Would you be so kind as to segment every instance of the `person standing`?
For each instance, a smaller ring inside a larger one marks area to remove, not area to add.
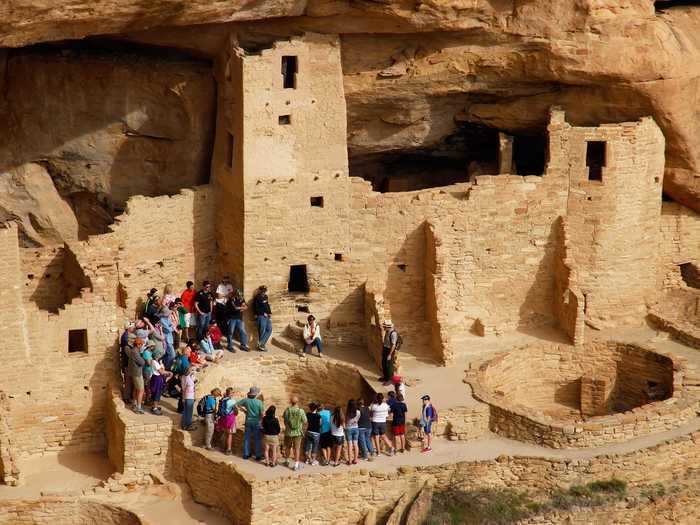
[[[342,410],[340,406],[335,406],[331,420],[331,433],[333,440],[333,466],[336,467],[340,465],[340,459],[344,444],[345,430],[344,432],[345,418]]]
[[[420,422],[423,439],[423,447],[422,452],[431,452],[432,450],[431,443],[432,445],[432,424],[437,421],[437,412],[431,402],[430,396],[426,394],[420,398],[423,404],[421,414]]]
[[[204,445],[205,449],[210,450],[212,449],[212,440],[214,435],[217,412],[217,403],[222,394],[219,388],[214,388],[209,395],[205,396],[204,408],[205,428]]]
[[[394,360],[398,339],[398,333],[394,328],[391,320],[385,320],[383,324],[385,332],[383,341],[382,362],[382,377],[378,378],[385,383],[389,382],[393,376],[394,368]]]
[[[404,401],[404,397],[400,392],[396,397],[396,402],[391,407],[390,411],[392,415],[392,431],[394,438],[394,449],[401,453],[404,453],[405,449],[406,414],[408,410],[406,403]]]
[[[220,432],[224,435],[226,448],[225,455],[232,455],[232,440],[236,430],[236,417],[237,413],[236,402],[234,398],[234,391],[233,387],[228,387],[225,392],[225,396],[220,400],[219,405],[218,416],[216,424],[216,431]]]
[[[195,310],[197,314],[197,335],[196,339],[199,341],[204,338],[208,330],[211,317],[212,308],[211,285],[209,281],[204,281],[202,289],[195,295],[194,304]]]
[[[194,431],[197,427],[192,424],[193,415],[195,400],[195,391],[194,368],[190,366],[181,376],[181,392],[183,404],[183,409],[181,421],[181,429],[188,431]]]
[[[313,346],[315,346],[318,350],[318,356],[322,358],[322,342],[320,326],[316,322],[314,315],[309,315],[303,330],[304,346],[304,353],[306,354],[310,353]]]
[[[347,441],[347,448],[348,452],[347,457],[347,464],[357,464],[359,455],[358,441],[359,439],[359,420],[361,415],[355,400],[351,399],[348,403],[346,413],[346,419],[345,426]]]
[[[307,427],[305,449],[306,463],[316,467],[319,464],[318,457],[321,429],[321,418],[318,412],[318,405],[313,402],[309,404],[309,410],[306,414],[307,422]]]
[[[143,373],[143,368],[146,363],[142,356],[142,352],[144,341],[140,338],[136,338],[132,346],[128,348],[129,373],[132,385],[132,398],[133,402],[132,407],[134,411],[139,414],[144,414],[142,407],[145,387]]]
[[[300,466],[301,445],[304,432],[304,426],[307,422],[305,411],[298,406],[299,401],[297,396],[293,396],[290,400],[290,405],[283,414],[283,418],[285,423],[285,442],[287,465],[289,466],[292,461],[294,462],[293,471],[299,470]]]
[[[321,419],[321,428],[320,445],[322,456],[322,463],[324,466],[330,464],[332,446],[333,444],[333,437],[331,433],[331,413],[327,406],[318,412]]]
[[[249,352],[248,337],[243,320],[243,312],[247,310],[248,306],[243,297],[241,289],[236,289],[232,297],[229,298],[226,304],[226,314],[228,319],[227,336],[228,352],[236,352],[233,344],[235,332],[238,329],[241,350]]]
[[[258,351],[267,351],[266,344],[272,333],[271,309],[269,303],[266,285],[262,285],[255,296],[254,301],[254,312],[257,324],[258,332]]]
[[[360,398],[357,400],[357,404],[360,414],[358,422],[359,436],[359,446],[362,457],[368,461],[372,461],[372,456],[374,455],[374,451],[371,438],[371,433],[372,427],[371,423],[370,410],[365,404],[364,400]]]
[[[273,405],[268,407],[262,420],[262,432],[264,436],[264,464],[274,468],[277,464],[277,458],[279,446],[279,435],[281,431],[279,421],[275,415],[276,411],[276,407]]]
[[[248,459],[251,454],[251,439],[254,443],[256,460],[262,461],[263,457],[262,444],[262,437],[260,425],[261,420],[264,410],[264,406],[262,402],[258,397],[261,392],[257,386],[252,386],[249,390],[246,398],[240,400],[235,404],[242,409],[246,413],[245,424],[244,443],[243,458]]]
[[[195,326],[196,313],[195,308],[195,301],[196,291],[194,288],[194,283],[191,281],[187,281],[185,290],[182,292],[181,297],[182,304],[187,311],[187,314],[185,318],[185,323],[187,327],[185,330],[184,340],[189,340],[192,336],[190,328]]]
[[[388,455],[394,455],[394,450],[391,443],[386,435],[387,425],[387,420],[390,408],[388,404],[384,402],[384,394],[378,393],[374,402],[370,407],[372,426],[372,437],[375,450],[378,456],[381,452],[381,444],[383,441],[389,450]]]
[[[226,303],[232,294],[234,289],[229,276],[225,275],[222,279],[221,283],[219,283],[215,291],[214,308],[214,318],[220,323],[225,319],[225,307]],[[222,327],[226,325],[221,324]]]

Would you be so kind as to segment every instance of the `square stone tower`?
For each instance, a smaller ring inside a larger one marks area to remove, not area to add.
[[[335,286],[348,287],[341,267],[349,255],[349,215],[350,189],[346,137],[346,111],[338,37],[308,34],[288,41],[280,41],[256,54],[250,54],[234,47],[220,83],[220,102],[224,107],[219,116],[214,181],[220,190],[218,240],[222,271],[233,275],[248,297],[262,284],[267,284],[276,319],[291,318],[292,314],[306,310],[313,301],[333,296]],[[323,313],[323,304],[316,304],[314,313]]]

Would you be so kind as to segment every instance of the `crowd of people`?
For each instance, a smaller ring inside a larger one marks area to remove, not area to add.
[[[223,452],[231,454],[239,411],[245,414],[243,455],[245,459],[253,457],[269,466],[277,465],[282,454],[290,468],[298,470],[303,461],[312,465],[356,464],[361,458],[370,461],[383,453],[392,455],[406,451],[406,392],[401,377],[393,374],[393,361],[402,341],[390,321],[386,321],[381,379],[395,388],[385,396],[380,393],[370,402],[360,399],[350,399],[345,407],[312,402],[304,410],[295,395],[282,414],[283,427],[274,405],[265,408],[260,391],[255,385],[240,400],[231,386],[223,393],[217,388],[199,399],[196,410],[205,423],[204,447],[212,450],[215,437],[221,438]],[[218,362],[224,355],[223,339],[229,352],[236,352],[235,336],[241,351],[251,351],[243,317],[248,306],[240,289],[235,289],[228,277],[224,277],[213,293],[210,281],[204,281],[200,290],[195,290],[193,281],[188,281],[179,296],[173,293],[172,285],[165,286],[162,295],[153,287],[146,296],[142,313],[137,320],[127,322],[120,339],[120,351],[124,399],[137,414],[143,414],[148,405],[152,414],[162,415],[161,397],[177,398],[182,430],[195,431],[196,370]],[[258,330],[257,350],[265,353],[272,330],[272,314],[266,287],[261,285],[254,296],[253,311]],[[437,412],[426,394],[422,399],[420,434],[423,440],[423,452],[431,452],[432,425],[437,419]],[[317,349],[319,358],[323,356],[321,330],[313,315],[309,315],[303,331],[304,353]],[[392,439],[389,439],[389,421]]]
[[[393,376],[394,389],[385,395],[379,392],[370,404],[361,399],[350,399],[345,406],[312,402],[303,409],[297,396],[292,396],[289,405],[281,414],[282,426],[276,405],[265,407],[260,389],[254,385],[242,399],[235,399],[235,391],[230,386],[224,394],[217,387],[198,401],[198,415],[205,421],[204,448],[212,450],[215,436],[220,438],[225,455],[232,455],[232,438],[237,429],[236,422],[238,413],[244,413],[243,458],[257,460],[270,467],[282,464],[298,471],[303,464],[333,466],[357,464],[361,460],[372,461],[384,453],[390,456],[406,452],[406,421],[408,409],[405,399],[405,387],[400,376]],[[437,420],[437,412],[428,394],[421,397],[422,405],[419,429],[423,444],[422,453],[432,452],[432,426]]]

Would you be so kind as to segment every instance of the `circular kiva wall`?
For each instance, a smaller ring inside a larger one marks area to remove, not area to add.
[[[476,398],[491,406],[490,426],[492,431],[508,437],[554,448],[589,447],[611,442],[625,441],[643,435],[660,432],[679,426],[694,417],[698,400],[683,389],[684,365],[671,355],[659,353],[652,349],[630,344],[609,341],[591,343],[579,348],[562,345],[524,347],[499,355],[482,365],[469,379]]]
[[[276,405],[278,417],[287,406],[292,395],[296,395],[304,409],[311,401],[331,405],[337,404],[344,408],[350,398],[362,398],[369,402],[375,394],[355,367],[326,358],[321,359],[315,356],[301,358],[295,355],[252,355],[233,361],[224,361],[208,368],[197,388],[197,396],[203,395],[218,386],[224,393],[226,387],[230,386],[237,390],[238,398],[244,396],[253,385],[260,388],[265,406]],[[244,417],[241,413],[239,417],[239,425],[243,423]]]
[[[34,500],[18,500],[0,501],[0,525],[20,524],[35,525],[140,525],[144,523],[137,515],[125,509],[115,506],[87,500],[59,498],[42,498]]]

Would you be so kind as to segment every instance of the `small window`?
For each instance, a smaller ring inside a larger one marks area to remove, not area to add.
[[[296,305],[298,313],[299,312],[306,313],[310,313],[310,311],[308,305]]]
[[[588,180],[595,181],[602,181],[602,170],[606,165],[606,142],[602,141],[587,141],[586,158],[586,165],[588,168]]]
[[[283,79],[283,85],[284,89],[296,89],[297,86],[296,81],[296,76],[298,69],[298,61],[296,56],[283,56],[281,62],[281,71]]]
[[[278,121],[279,125],[290,125],[291,123],[291,115],[281,115],[278,117]]]
[[[316,196],[310,198],[310,203],[312,207],[318,207],[323,208],[324,206],[324,200],[323,196]]]
[[[234,137],[231,133],[227,133],[226,161],[226,166],[232,169],[233,165],[234,145]]]
[[[88,353],[87,340],[87,329],[78,329],[76,330],[69,330],[68,335],[68,353]]]
[[[288,291],[292,293],[305,293],[309,292],[309,288],[306,265],[291,265],[290,269],[288,285]]]
[[[343,261],[343,254],[341,253],[335,253],[334,256],[334,260],[337,261]]]
[[[401,264],[397,264],[397,267],[403,272],[405,272],[407,268],[407,265],[403,263],[399,263]]]

